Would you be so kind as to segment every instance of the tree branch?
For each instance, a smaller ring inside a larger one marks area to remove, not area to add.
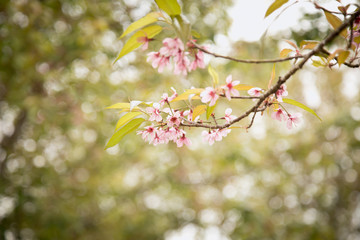
[[[304,55],[300,62],[295,65],[293,65],[291,69],[282,77],[280,76],[276,84],[259,97],[259,99],[255,105],[240,116],[236,118],[228,123],[221,125],[216,125],[216,126],[200,123],[181,124],[181,126],[194,127],[201,127],[211,129],[221,129],[229,127],[234,124],[240,121],[251,114],[252,112],[256,113],[257,110],[265,100],[280,89],[281,85],[290,79],[290,77],[294,75],[298,70],[302,68],[309,59],[316,54],[322,51],[324,46],[329,43],[337,37],[341,32],[343,30],[347,27],[353,22],[356,17],[360,15],[360,10],[359,10],[352,14],[350,18],[346,20],[336,29],[332,32],[324,39],[313,49],[308,53]],[[224,57],[224,58],[232,60],[232,59],[228,57]],[[253,61],[252,63],[260,63],[260,62]],[[205,52],[214,55],[206,50]],[[215,55],[213,56],[223,57],[219,55]],[[251,63],[252,62],[248,62],[244,61],[247,63]]]

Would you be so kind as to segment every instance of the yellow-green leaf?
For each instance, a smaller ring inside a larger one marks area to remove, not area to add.
[[[171,102],[179,101],[184,100],[188,100],[189,95],[193,94],[198,95],[203,91],[205,90],[201,88],[195,88],[193,89],[189,89],[187,90],[183,93],[179,95],[174,99]],[[199,97],[197,96],[192,97],[195,99],[199,99]]]
[[[358,44],[360,44],[360,36],[356,37],[353,37],[353,41],[357,43]]]
[[[117,130],[129,121],[137,116],[141,115],[143,113],[141,112],[130,112],[126,114],[119,119],[116,125],[116,130]]]
[[[287,48],[283,49],[280,53],[280,57],[282,58],[287,57],[287,56],[290,52],[294,52],[293,51],[292,49],[288,49]]]
[[[115,104],[114,104],[108,107],[105,108],[107,109],[120,109],[129,108],[130,110],[130,103],[117,103]]]
[[[317,115],[315,111],[303,104],[295,100],[286,98],[283,98],[283,102],[286,103],[299,107],[307,111],[315,116],[321,121],[322,121],[321,118]]]
[[[210,119],[209,118],[215,109],[215,108],[217,104],[216,102],[215,105],[211,106],[208,106],[206,110],[206,119]]]
[[[269,79],[268,88],[269,90],[272,84],[272,82],[275,78],[275,65],[274,63],[273,67],[270,80]]]
[[[121,58],[122,57],[134,50],[142,45],[143,43],[138,41],[139,38],[143,37],[152,38],[158,34],[162,31],[162,27],[161,27],[157,25],[152,25],[154,26],[149,26],[144,28],[140,30],[130,37],[128,41],[126,42],[118,56],[114,62],[115,62]]]
[[[216,86],[219,82],[219,78],[218,74],[215,70],[215,69],[212,68],[210,64],[208,67],[208,71],[211,76],[213,80],[214,86]]]
[[[339,53],[337,59],[337,63],[338,61],[339,66],[345,62],[350,53],[349,51],[343,51]]]
[[[336,16],[331,13],[324,10],[325,15],[327,19],[327,20],[334,29],[337,29],[343,22]],[[346,30],[344,30],[341,32],[341,36],[344,36],[342,37],[347,38],[347,34]]]
[[[233,88],[237,90],[242,91],[244,90],[247,91],[255,87],[256,86],[252,86],[244,84],[238,84],[239,85],[235,85]]]
[[[138,20],[129,25],[129,26],[123,33],[120,37],[121,38],[125,36],[130,33],[155,22],[157,21],[160,16],[161,18],[161,13],[159,12],[152,12],[148,14],[145,17],[141,18]]]
[[[316,47],[319,43],[320,42],[316,41],[303,40],[300,44],[300,48],[305,49],[312,49]]]
[[[288,0],[275,0],[269,7],[266,12],[265,17],[265,18],[271,14],[273,12],[279,8],[284,4],[288,2]]]
[[[206,111],[207,107],[206,105],[199,105],[195,107],[192,114],[192,120],[195,120],[196,117],[200,115]]]
[[[324,67],[327,65],[325,65],[321,62],[317,60],[312,60],[312,65],[316,67]]]
[[[181,8],[177,1],[178,0],[155,0],[155,1],[159,8],[166,12],[169,16],[181,15]]]
[[[296,49],[298,49],[297,45],[293,42],[288,40],[283,40],[285,41],[290,45],[294,47]]]
[[[106,149],[112,147],[121,141],[122,138],[129,133],[137,129],[145,120],[146,119],[140,118],[136,118],[138,119],[134,119],[127,124],[119,130],[116,132],[114,134],[110,139],[107,144],[105,148]]]

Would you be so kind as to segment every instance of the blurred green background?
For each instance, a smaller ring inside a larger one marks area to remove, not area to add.
[[[288,83],[290,97],[314,107],[323,120],[319,121],[310,114],[302,112],[305,117],[302,125],[292,131],[287,130],[285,125],[274,121],[269,116],[257,117],[254,126],[249,131],[235,130],[225,139],[210,147],[201,141],[200,129],[189,131],[194,146],[179,148],[174,144],[153,147],[143,142],[139,136],[131,133],[118,145],[105,151],[104,146],[113,132],[119,115],[116,111],[104,110],[109,105],[130,100],[158,101],[160,96],[174,86],[179,92],[191,86],[208,86],[211,80],[206,70],[193,71],[185,78],[172,75],[170,71],[160,75],[146,61],[146,53],[139,50],[126,56],[114,65],[112,63],[123,44],[118,38],[125,27],[155,8],[153,1],[131,0],[3,0],[0,4],[0,239],[164,239],[168,240],[191,239],[221,240],[230,239],[360,239],[360,138],[359,69],[316,69],[310,65]],[[216,40],[218,34],[226,34],[231,22],[226,12],[232,1],[188,1],[182,0],[182,9],[203,39]],[[211,59],[223,82],[228,74],[244,83],[267,87],[272,65],[245,65]],[[245,58],[273,58],[279,55],[278,41],[286,37],[280,34],[262,43],[234,42],[230,55]],[[306,15],[303,20],[312,23],[312,30],[307,32],[300,29],[286,32],[288,38],[299,42],[304,39],[320,40],[330,30],[321,21],[320,15]],[[232,103],[234,114],[239,115],[252,101]],[[277,73],[283,73],[292,65],[286,63],[277,65]],[[169,34],[164,32],[149,48],[158,49],[161,39]]]

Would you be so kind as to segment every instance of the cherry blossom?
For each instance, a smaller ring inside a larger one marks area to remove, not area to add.
[[[289,114],[288,116],[287,123],[287,127],[288,129],[292,129],[293,126],[296,126],[296,124],[300,123],[302,115],[301,113],[296,113],[294,114]]]
[[[281,102],[282,102],[282,97],[284,97],[288,95],[287,88],[285,84],[282,84],[278,90],[277,89],[276,96],[278,101]]]
[[[250,88],[252,89],[248,90],[248,94],[251,96],[257,97],[261,96],[261,95],[263,91],[261,88],[256,87],[254,88]]]
[[[177,147],[182,147],[185,143],[185,145],[190,146],[191,144],[191,140],[185,136],[185,132],[184,132],[181,137],[176,140]]]
[[[161,47],[159,51],[160,53],[161,54],[165,56],[174,56],[172,57],[178,58],[180,53],[181,54],[184,50],[184,45],[182,42],[179,38],[173,38],[175,39],[169,38],[165,38],[163,41],[163,47]],[[175,59],[177,60],[179,59]]]
[[[226,85],[222,87],[224,89],[225,95],[230,102],[231,98],[231,95],[235,96],[239,96],[239,92],[233,87],[240,84],[240,81],[232,81],[232,75],[229,75],[226,79]]]
[[[152,67],[154,68],[158,68],[158,72],[161,73],[165,67],[169,66],[170,62],[170,57],[167,57],[162,55],[158,52],[152,52],[148,53],[148,57],[147,60],[148,62],[152,62]]]
[[[154,102],[153,107],[148,107],[146,108],[146,112],[150,114],[149,121],[155,121],[159,122],[162,121],[162,117],[160,115],[160,105],[159,103],[155,103]]]
[[[138,42],[143,43],[142,50],[144,51],[148,49],[149,42],[153,40],[154,39],[150,39],[146,36],[142,36],[144,37],[138,37],[137,40]]]
[[[209,105],[210,106],[216,105],[215,104],[216,102],[219,97],[217,94],[215,89],[211,87],[206,87],[204,91],[202,91],[200,95],[201,99],[201,102],[205,103],[210,102]]]
[[[171,89],[173,92],[172,96],[169,97],[167,93],[163,93],[162,97],[161,97],[162,99],[160,100],[160,104],[162,108],[164,104],[167,103],[171,102],[174,98],[175,99],[178,95],[175,89],[172,87]]]
[[[278,120],[279,121],[285,120],[286,116],[284,112],[281,108],[277,108],[279,109],[276,109],[276,111],[272,113],[271,117],[274,119]]]
[[[179,74],[187,75],[188,67],[190,63],[190,61],[187,56],[184,55],[186,54],[179,54],[178,60],[176,61],[175,62],[174,74],[178,75]]]
[[[172,114],[171,112],[167,118],[167,124],[169,127],[173,127],[175,124],[175,126],[179,126],[181,122],[180,116],[180,112],[178,111],[173,113]]]
[[[225,115],[224,118],[226,121],[226,123],[228,123],[235,119],[237,117],[233,115],[231,115],[232,111],[232,110],[231,108],[227,108],[225,111]]]
[[[145,127],[145,130],[139,131],[138,130],[137,134],[141,134],[143,140],[148,141],[150,141],[151,142],[155,136],[156,128],[155,130],[154,125],[149,126]]]
[[[193,62],[192,62],[190,66],[190,70],[196,70],[198,68],[205,68],[204,57],[204,55],[202,51],[197,51],[197,52],[194,56],[195,58]]]

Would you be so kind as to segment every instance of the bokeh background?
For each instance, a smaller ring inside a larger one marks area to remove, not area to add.
[[[210,147],[200,139],[201,130],[191,130],[192,147],[179,149],[173,144],[154,147],[143,142],[139,136],[131,134],[114,147],[104,151],[105,143],[113,133],[119,113],[104,108],[114,103],[135,100],[157,101],[163,92],[169,92],[171,85],[180,92],[191,86],[209,86],[211,80],[206,70],[193,71],[187,77],[175,76],[169,71],[159,75],[146,61],[146,53],[139,50],[126,56],[113,66],[112,62],[124,44],[118,38],[126,26],[156,8],[151,0],[2,0],[0,6],[0,239],[155,239],[178,240],[204,239],[208,240],[243,239],[360,239],[360,106],[359,101],[360,69],[319,69],[309,65],[288,82],[289,96],[315,109],[322,118],[322,122],[304,111],[304,120],[298,128],[289,131],[284,124],[276,122],[266,115],[256,118],[254,126],[249,131],[235,130],[225,139]],[[305,14],[294,27],[281,30],[258,41],[248,42],[230,40],[227,36],[232,20],[229,14],[233,4],[230,0],[220,1],[210,0],[192,1],[182,0],[182,10],[202,37],[198,42],[210,44],[214,50],[243,58],[276,58],[284,45],[281,39],[292,39],[298,43],[305,39],[319,40],[329,32],[330,28],[320,13]],[[272,65],[244,65],[207,57],[219,73],[222,82],[229,73],[244,83],[266,87],[270,76]],[[231,102],[237,116],[253,102]],[[151,43],[150,48],[158,49],[162,38],[171,34],[165,33]],[[277,64],[277,74],[284,73],[292,63]],[[222,112],[226,105],[220,105],[218,110]],[[302,111],[289,107],[290,111]]]

